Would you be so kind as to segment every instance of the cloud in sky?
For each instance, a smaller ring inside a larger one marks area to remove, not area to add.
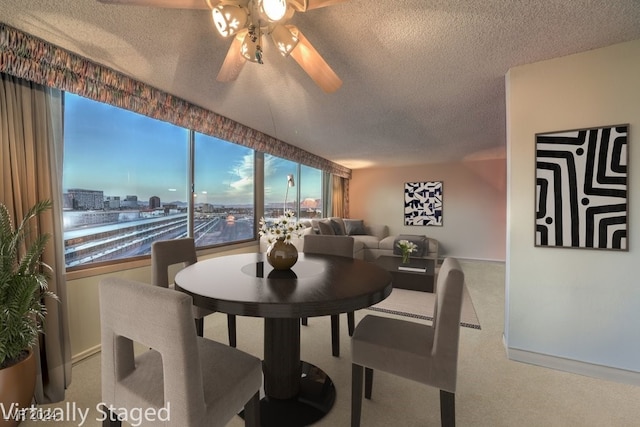
[[[73,188],[103,191],[105,196],[119,196],[136,195],[140,201],[146,201],[152,196],[159,196],[162,202],[184,201],[188,199],[187,180],[188,130],[180,127],[119,108],[66,93],[65,98],[65,143],[63,181],[63,191]],[[251,149],[196,132],[195,145],[195,190],[197,202],[217,204],[241,204],[254,203],[254,153]],[[297,163],[270,155],[265,155],[265,203],[281,202],[284,198],[287,174],[296,174]],[[303,167],[301,180],[308,184],[297,188],[292,192],[304,191],[301,197],[320,197],[321,175],[317,169]]]

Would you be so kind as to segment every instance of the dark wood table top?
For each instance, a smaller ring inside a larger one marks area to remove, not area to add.
[[[391,276],[385,269],[365,261],[336,256],[316,255],[300,253],[298,261],[290,271],[274,271],[260,252],[216,257],[200,261],[179,271],[175,278],[176,288],[192,296],[196,306],[230,314],[270,318],[289,318],[310,317],[335,314],[352,311],[370,306],[384,300],[392,291]]]

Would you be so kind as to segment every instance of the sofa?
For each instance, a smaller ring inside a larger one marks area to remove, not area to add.
[[[395,242],[403,237],[412,240],[422,239],[423,252],[414,256],[418,258],[424,258],[437,260],[439,256],[439,244],[437,239],[417,235],[389,235],[389,228],[385,225],[369,224],[360,219],[349,219],[337,217],[315,219],[304,219],[300,222],[304,227],[297,237],[292,238],[292,242],[299,251],[303,251],[303,239],[306,234],[339,235],[348,235],[354,237],[354,258],[371,261],[383,255],[392,256],[400,256],[399,249],[395,247]],[[260,241],[260,251],[265,252],[269,245],[266,238],[262,237]]]

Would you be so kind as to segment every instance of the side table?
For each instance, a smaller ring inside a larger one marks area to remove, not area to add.
[[[411,258],[408,265],[402,264],[402,258],[394,256],[380,256],[372,262],[390,272],[392,276],[392,283],[394,288],[406,289],[410,290],[428,292],[434,293],[435,277],[435,260],[431,259],[417,258]],[[403,270],[402,267],[408,267],[410,270]]]

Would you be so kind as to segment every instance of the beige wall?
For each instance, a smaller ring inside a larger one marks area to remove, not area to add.
[[[388,225],[392,234],[418,234],[439,239],[441,254],[465,258],[505,261],[506,223],[506,159],[493,159],[441,164],[427,164],[414,166],[393,168],[370,168],[354,170],[350,186],[350,218],[361,218],[370,223]],[[443,181],[443,226],[405,226],[403,217],[404,183],[420,181]]]
[[[599,376],[640,383],[640,330],[638,323],[640,308],[639,262],[640,228],[638,223],[640,176],[640,151],[637,146],[640,133],[640,40],[510,69],[507,78],[508,195],[507,298],[505,322],[505,339],[511,358]],[[579,249],[541,248],[534,246],[535,154],[535,133],[619,124],[630,123],[628,150],[629,158],[629,252]]]

